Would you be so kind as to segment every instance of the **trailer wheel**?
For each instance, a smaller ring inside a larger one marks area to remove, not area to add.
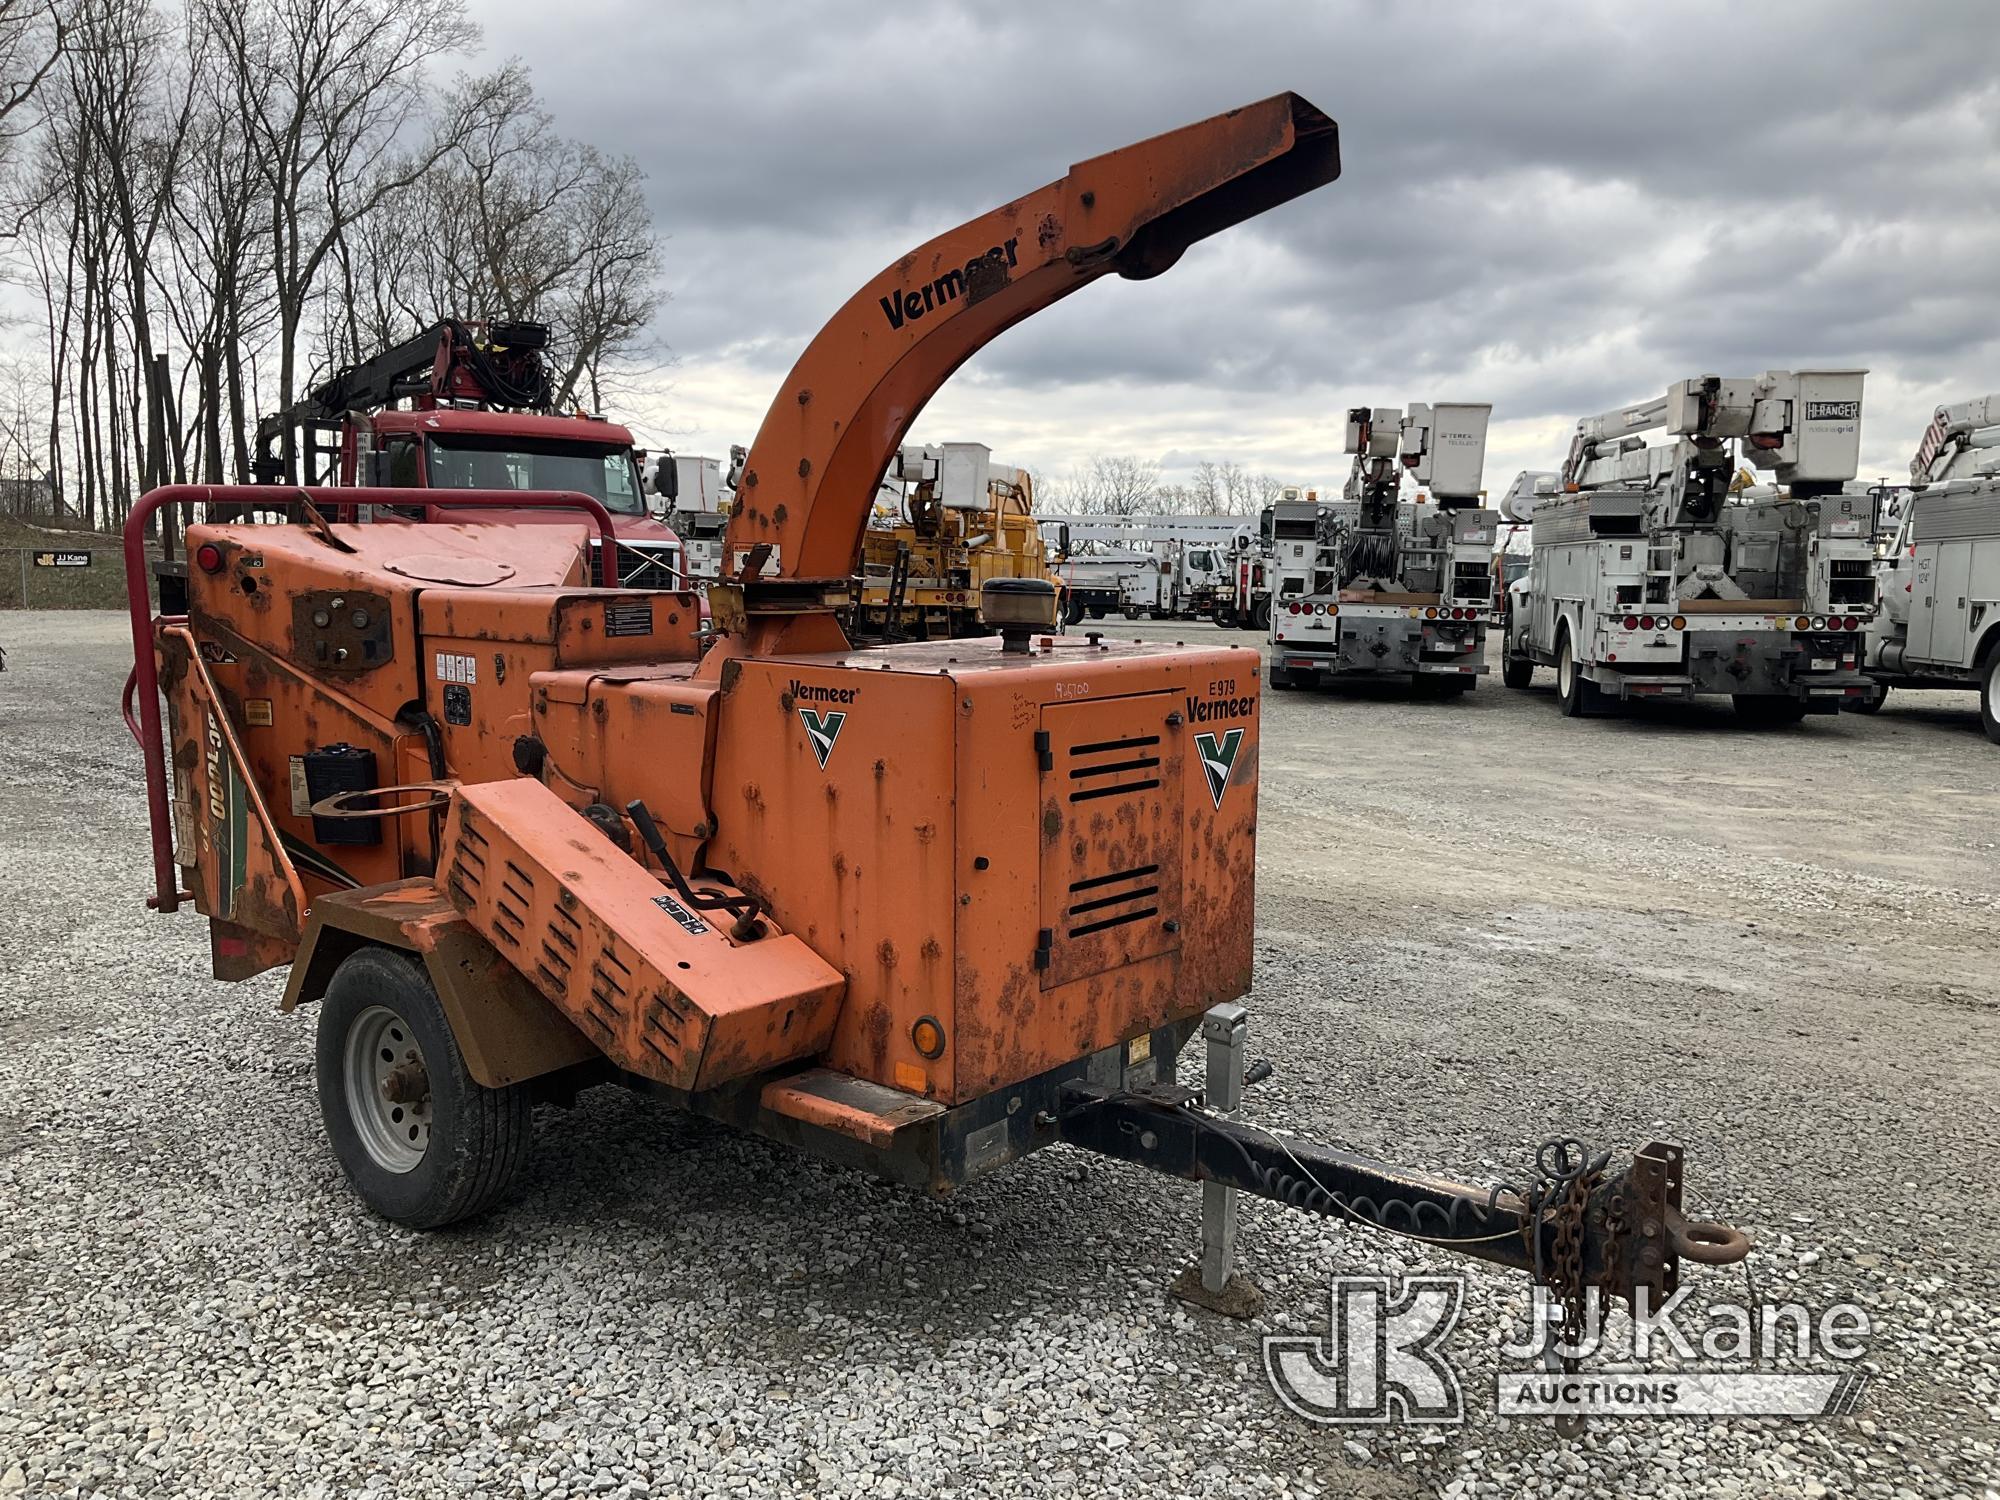
[[[1074,625],[1080,623],[1085,614],[1085,606],[1081,598],[1071,593],[1066,603],[1064,614],[1066,625]]]
[[[2000,648],[1989,654],[1981,681],[1980,696],[1980,716],[1983,730],[1990,741],[2000,744]]]
[[[1503,655],[1502,676],[1503,684],[1510,689],[1526,689],[1531,685],[1535,667],[1532,658]]]
[[[1762,695],[1732,694],[1733,706],[1739,719],[1754,727],[1778,727],[1801,723],[1806,715],[1806,705],[1799,700]]]
[[[340,962],[321,1004],[316,1044],[317,1084],[322,1116],[336,1157],[357,1193],[376,1214],[414,1228],[436,1228],[479,1214],[501,1199],[525,1160],[531,1137],[532,1092],[524,1085],[487,1089],[471,1077],[432,984],[418,961],[401,952],[366,946]]]
[[[1558,645],[1557,685],[1560,708],[1564,717],[1581,717],[1598,710],[1603,691],[1585,677],[1576,664],[1570,633],[1565,628]]]
[[[1872,685],[1864,697],[1845,699],[1842,704],[1843,711],[1873,716],[1884,706],[1889,689],[1886,684],[1877,683]]]

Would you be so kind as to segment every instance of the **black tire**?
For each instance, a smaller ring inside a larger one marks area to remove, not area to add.
[[[1080,623],[1085,613],[1085,607],[1080,597],[1071,594],[1066,601],[1065,610],[1065,621],[1067,625],[1074,625]]]
[[[1527,689],[1531,684],[1536,664],[1528,657],[1503,656],[1502,675],[1503,684],[1510,689]]]
[[[420,962],[403,952],[368,946],[342,960],[320,1005],[315,1066],[322,1117],[335,1154],[355,1191],[374,1212],[399,1224],[422,1229],[438,1228],[485,1212],[505,1194],[528,1155],[532,1132],[532,1093],[526,1085],[487,1089],[470,1076],[444,1011]],[[384,1082],[356,1073],[351,1060],[372,1035],[380,1038],[382,1055],[405,1048],[402,1058],[380,1057],[381,1064],[414,1071]],[[382,1113],[372,1123],[355,1116],[355,1098],[372,1099],[380,1089]],[[425,1091],[405,1109],[388,1092],[395,1086]],[[408,1162],[389,1153],[406,1151],[400,1133],[406,1125],[413,1135]],[[396,1135],[385,1143],[381,1131],[392,1128]],[[356,1075],[354,1096],[348,1088],[350,1072]],[[429,1132],[414,1144],[419,1126]]]
[[[1763,695],[1732,694],[1733,705],[1738,718],[1748,725],[1755,727],[1779,727],[1800,723],[1806,716],[1806,705],[1801,700]]]
[[[1845,699],[1842,704],[1843,711],[1873,716],[1880,711],[1886,701],[1889,689],[1885,684],[1875,683],[1863,697]]]
[[[1600,710],[1603,696],[1601,689],[1587,679],[1576,665],[1570,634],[1565,628],[1558,641],[1557,685],[1559,706],[1563,716],[1574,718],[1586,716]]]
[[[1094,620],[1103,620],[1106,615],[1106,608],[1101,604],[1094,603],[1088,606],[1088,615]]]
[[[1269,631],[1271,623],[1271,600],[1266,597],[1254,602],[1251,613],[1251,628],[1258,631]]]
[[[1990,741],[2000,745],[2000,648],[1995,648],[1983,666],[1980,691],[1980,716],[1983,730]]]

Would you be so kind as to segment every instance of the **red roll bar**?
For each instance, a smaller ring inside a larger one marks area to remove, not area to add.
[[[157,671],[152,640],[153,619],[147,585],[145,525],[162,508],[203,503],[231,504],[268,511],[301,497],[323,510],[336,505],[377,504],[486,509],[566,509],[584,512],[594,521],[602,546],[604,576],[611,587],[620,586],[615,537],[610,511],[596,498],[574,492],[520,492],[509,490],[456,490],[448,492],[411,488],[313,488],[267,485],[168,485],[148,492],[136,502],[123,527],[123,546],[135,666],[123,693],[124,717],[137,736],[144,764],[156,891],[147,906],[166,912],[177,911],[181,894],[174,863]],[[137,694],[137,725],[129,707]]]

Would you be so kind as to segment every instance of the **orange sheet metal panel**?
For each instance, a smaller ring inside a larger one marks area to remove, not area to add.
[[[826,1069],[813,1069],[766,1084],[759,1099],[762,1108],[775,1114],[839,1134],[882,1150],[892,1146],[898,1133],[927,1123],[945,1112],[941,1104]]]
[[[711,796],[719,829],[706,858],[768,901],[775,915],[848,977],[849,998],[824,1060],[827,1066],[905,1091],[942,1098],[949,1094],[950,1060],[925,1058],[909,1036],[913,1022],[950,1006],[954,887],[952,758],[957,697],[948,675],[893,670],[899,650],[845,657],[743,661],[725,672]]]
[[[1041,988],[1048,990],[1178,949],[1181,931],[1184,724],[1174,692],[1154,692],[1043,706],[1041,718],[1050,762],[1041,772],[1041,928],[1036,945]]]
[[[1068,636],[1054,642],[1035,671],[1022,672],[995,653],[985,668],[966,672],[959,694],[973,706],[958,741],[959,863],[966,901],[956,910],[953,1097],[972,1099],[1248,992],[1252,976],[1258,689],[1257,654],[1248,648],[1180,649],[1164,644],[1091,645]],[[1124,789],[1072,801],[1079,791]],[[1130,919],[1091,931],[1094,921]],[[1124,743],[1159,736],[1159,746]]]
[[[1029,656],[1002,654],[997,641],[959,641],[740,663],[725,672],[709,860],[770,899],[775,914],[848,976],[849,997],[824,1059],[826,1066],[911,1094],[959,1104],[1248,990],[1251,964],[1257,688],[1255,653],[1058,642]],[[1090,933],[1088,881],[1109,875],[1098,919],[1129,918]],[[1090,748],[1156,737],[1158,755]],[[1132,872],[1150,863],[1160,877],[1149,904]],[[1071,803],[1075,789],[1109,782],[1127,790]],[[1153,777],[1097,768],[1156,758]],[[922,1022],[941,1028],[941,1048]]]
[[[653,874],[617,849],[539,782],[523,779],[460,787],[453,795],[437,882],[477,930],[620,1067],[672,1087],[700,1092],[820,1053],[827,1043],[843,998],[842,977],[803,943],[772,925],[761,939],[738,943],[704,914],[687,910]]]

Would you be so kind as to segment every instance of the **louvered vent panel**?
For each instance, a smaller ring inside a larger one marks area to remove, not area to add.
[[[1042,935],[1036,959],[1046,989],[1177,948],[1181,892],[1181,844],[1184,813],[1182,726],[1168,724],[1177,700],[1164,692],[1046,706],[1042,718],[1053,752],[1043,778],[1043,828],[1061,833],[1043,838]]]

